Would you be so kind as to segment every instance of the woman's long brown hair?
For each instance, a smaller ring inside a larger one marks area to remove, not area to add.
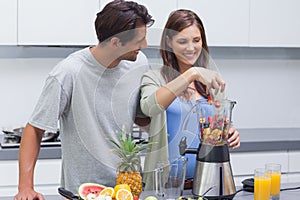
[[[173,37],[184,29],[195,24],[196,24],[199,29],[201,34],[202,44],[202,49],[201,53],[199,57],[194,65],[196,67],[207,67],[209,60],[209,50],[207,45],[205,32],[203,24],[201,20],[194,12],[190,10],[181,9],[175,11],[171,13],[166,24],[162,35],[160,47],[160,52],[163,62],[163,66],[161,72],[167,83],[171,81],[180,75],[179,70],[178,62],[176,57],[173,51],[167,44],[167,38],[172,39]],[[198,81],[194,81],[197,92],[202,96],[207,98],[206,86]]]

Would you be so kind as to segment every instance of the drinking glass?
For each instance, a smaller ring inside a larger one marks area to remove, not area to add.
[[[280,191],[281,173],[281,166],[282,165],[273,163],[269,163],[265,165],[265,169],[268,176],[269,175],[271,178],[271,188],[270,192],[271,198],[272,200],[276,200],[280,198]]]
[[[265,168],[259,168],[254,170],[254,200],[269,200],[270,198],[271,181],[271,177],[267,174]]]
[[[155,195],[165,200],[174,200],[181,196],[183,192],[184,186],[185,175],[187,162],[187,158],[181,157],[180,158],[173,160],[170,164],[163,166],[158,167],[154,172],[154,176],[155,178],[154,183],[155,191]]]

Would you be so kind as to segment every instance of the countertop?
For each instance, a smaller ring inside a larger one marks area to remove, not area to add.
[[[298,200],[300,195],[300,189],[296,189],[298,190],[291,190],[281,191],[280,196],[280,200]],[[238,192],[233,199],[234,200],[253,200],[253,193],[244,191],[240,191],[242,192]],[[281,188],[291,188],[300,187],[300,182],[298,183],[286,183],[282,184]],[[190,197],[191,195],[191,190],[186,190],[183,192],[183,196]],[[144,192],[140,196],[142,200],[143,199],[147,196],[150,195]],[[237,192],[240,188],[241,190],[241,187],[237,187]]]
[[[300,128],[289,128],[279,129],[239,129],[240,134],[241,138],[241,148],[234,150],[230,149],[231,152],[242,152],[265,151],[281,151],[300,150]],[[61,159],[61,146],[55,146],[53,147],[41,147],[39,159]],[[0,161],[5,160],[18,160],[18,148],[0,148]],[[285,191],[281,192],[281,200],[293,200],[299,199],[300,193],[300,189],[292,191]],[[234,200],[253,200],[253,194],[245,191],[239,193],[235,196]],[[56,195],[45,195],[45,200],[60,200],[65,199],[58,194]],[[295,185],[284,185],[283,188],[290,187],[299,187],[300,183]],[[0,200],[10,200],[14,197],[1,197],[0,195]]]
[[[300,189],[295,190],[281,191],[280,196],[280,200],[298,200],[300,195]],[[253,193],[249,192],[242,191],[242,192],[237,193],[233,199],[234,200],[253,200]],[[65,199],[61,196],[59,195],[45,195],[45,200],[61,200]],[[283,184],[281,188],[299,187],[300,185],[300,181],[299,183],[295,183]],[[143,200],[146,196],[153,195],[145,192],[144,192],[143,192],[140,197]],[[14,198],[12,197],[1,197],[0,195],[0,199],[3,200],[11,200]],[[191,194],[191,190],[188,190],[184,191],[184,196],[188,196]]]
[[[44,198],[45,196],[45,200],[65,200],[65,198],[59,195],[45,195]],[[0,196],[0,200],[12,200],[15,198],[11,196],[3,197]]]
[[[265,128],[263,129],[239,129],[241,141],[241,147],[238,149],[230,149],[230,152],[242,152],[265,151],[300,150],[300,128]],[[61,146],[56,146],[54,147],[41,147],[40,153],[39,155],[39,159],[61,159]],[[0,160],[18,160],[18,154],[19,148],[0,148]]]
[[[240,132],[241,148],[233,150],[231,148],[230,151],[238,152],[269,151],[292,150],[300,150],[300,128],[262,128],[258,129],[237,129]]]

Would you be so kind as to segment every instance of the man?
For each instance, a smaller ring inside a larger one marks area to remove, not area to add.
[[[38,156],[42,134],[46,131],[55,132],[59,123],[62,151],[62,163],[61,186],[75,193],[80,185],[85,182],[94,182],[109,186],[115,185],[116,168],[118,159],[111,152],[112,147],[107,138],[115,137],[115,131],[120,130],[123,126],[130,131],[137,114],[140,78],[148,68],[147,58],[139,50],[147,47],[146,36],[146,27],[152,25],[154,21],[145,7],[134,2],[128,2],[121,0],[109,2],[97,16],[94,24],[99,42],[97,46],[86,48],[74,53],[62,61],[50,72],[37,105],[23,133],[19,154],[19,180],[18,193],[14,200],[21,200],[44,199],[43,195],[35,191],[33,181],[35,164]]]

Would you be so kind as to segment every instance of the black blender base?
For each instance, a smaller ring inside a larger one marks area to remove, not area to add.
[[[219,196],[205,196],[204,195],[205,199],[210,200],[232,200],[234,198],[235,194],[231,194],[233,195]],[[198,198],[199,197],[201,197],[197,195],[193,195]]]

